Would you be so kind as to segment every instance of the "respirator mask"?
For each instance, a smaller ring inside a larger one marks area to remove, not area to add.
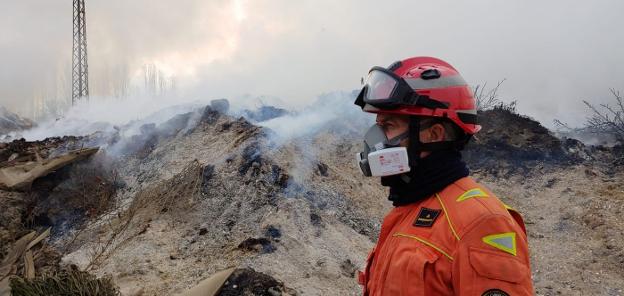
[[[371,126],[365,135],[364,142],[363,152],[356,153],[356,160],[362,173],[366,176],[377,176],[381,177],[406,173],[410,171],[407,148],[399,146],[401,141],[409,137],[409,131],[390,139],[387,138],[385,132],[378,124]]]

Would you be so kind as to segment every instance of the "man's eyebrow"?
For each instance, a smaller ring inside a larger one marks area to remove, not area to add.
[[[390,123],[392,123],[392,119],[385,118],[385,119],[378,120],[375,122],[379,125],[384,125]]]
[[[396,123],[400,122],[400,119],[395,117],[391,117],[389,118],[385,118],[379,122],[386,123]]]

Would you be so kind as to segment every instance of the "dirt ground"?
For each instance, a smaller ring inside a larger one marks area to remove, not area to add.
[[[537,295],[624,295],[624,221],[621,217],[624,210],[624,173],[608,176],[590,166],[579,165],[555,170],[549,169],[537,170],[526,176],[515,176],[506,180],[484,176],[475,176],[494,191],[507,203],[522,213],[527,227],[535,291]]]

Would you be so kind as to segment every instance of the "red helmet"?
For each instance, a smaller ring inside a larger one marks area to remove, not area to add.
[[[356,104],[360,105],[364,111],[374,113],[384,113],[447,118],[458,126],[468,135],[472,135],[478,132],[481,128],[477,123],[477,115],[476,104],[472,91],[456,69],[449,64],[439,59],[431,57],[415,57],[393,63],[389,68],[373,67],[369,73],[366,83],[357,99]]]

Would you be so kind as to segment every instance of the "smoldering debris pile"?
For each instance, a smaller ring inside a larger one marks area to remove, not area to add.
[[[325,181],[335,176],[328,165],[313,165],[314,180],[303,184],[290,174],[296,147],[274,146],[264,131],[241,118],[234,119],[208,107],[201,111],[195,125],[189,128],[180,116],[141,132],[136,139],[149,139],[150,149],[126,149],[117,165],[118,178],[125,186],[118,191],[119,208],[111,215],[99,217],[72,240],[76,242],[64,260],[100,274],[114,274],[122,289],[131,284],[144,286],[148,293],[166,294],[186,289],[217,270],[230,266],[239,266],[278,278],[296,294],[319,290],[347,292],[357,288],[350,272],[344,272],[344,262],[358,262],[360,253],[367,252],[379,224],[349,193],[335,192]],[[327,285],[328,275],[335,284]],[[150,261],[136,262],[147,256]],[[152,276],[160,280],[146,282]]]
[[[277,108],[272,106],[262,106],[255,110],[244,110],[243,113],[246,118],[253,121],[257,122],[261,122],[284,116],[290,113],[286,110],[281,108]]]
[[[0,135],[4,135],[8,134],[12,132],[16,132],[24,130],[31,128],[35,126],[34,122],[28,119],[20,117],[16,114],[9,111],[5,107],[0,106]]]
[[[61,237],[71,229],[79,228],[82,223],[99,215],[111,208],[116,185],[106,168],[96,162],[88,161],[99,149],[90,143],[98,135],[91,137],[73,137],[51,138],[41,141],[28,142],[22,139],[0,144],[0,240],[1,278],[0,290],[8,288],[10,278],[14,287],[14,295],[52,295],[40,289],[42,277],[47,274],[51,278],[59,271],[63,248],[52,246],[48,243]]]
[[[85,137],[66,136],[64,137],[60,137],[48,138],[42,141],[27,141],[24,139],[20,139],[7,143],[0,143],[0,165],[4,166],[23,161],[36,161],[38,157],[42,159],[46,159],[60,155],[72,150],[78,150],[84,148],[90,148],[89,146],[85,147],[86,139]]]
[[[92,168],[93,174],[88,172],[75,164],[88,158],[99,150],[95,148],[85,148],[81,138],[72,137],[51,138],[44,141],[28,142],[22,139],[0,144],[0,194],[3,200],[0,218],[3,222],[0,227],[0,236],[2,240],[1,253],[7,252],[5,242],[10,241],[27,228],[35,226],[44,227],[50,226],[49,220],[59,216],[52,214],[45,214],[48,210],[58,213],[70,207],[71,203],[65,203],[71,200],[80,205],[81,211],[87,211],[86,205],[91,201],[99,203],[101,195],[91,198],[77,198],[79,192],[85,194],[102,187],[107,181],[106,176],[99,173],[103,170],[99,168]],[[88,185],[84,180],[92,180]]]
[[[360,292],[354,276],[376,239],[382,217],[391,205],[385,200],[386,192],[375,179],[362,177],[353,163],[353,155],[361,148],[361,137],[351,120],[341,129],[338,119],[333,119],[331,128],[276,143],[273,132],[253,124],[248,119],[228,117],[229,103],[225,100],[217,100],[207,107],[174,116],[164,122],[143,124],[130,136],[124,136],[124,127],[118,128],[117,133],[87,137],[49,139],[42,142],[16,141],[2,145],[0,161],[34,161],[51,158],[98,143],[103,149],[88,159],[66,165],[36,179],[25,192],[1,191],[2,241],[12,242],[33,229],[52,229],[47,244],[63,259],[57,268],[74,265],[99,277],[109,275],[124,295],[171,295],[189,290],[221,270],[236,270],[223,283],[222,295],[354,295]],[[585,168],[610,154],[611,150],[600,150],[572,140],[559,140],[537,122],[508,110],[495,109],[483,114],[483,131],[465,153],[467,161],[479,175],[510,192],[525,188],[501,182],[496,176],[534,178],[530,171],[546,167],[546,174],[560,174],[570,167]],[[528,199],[505,201],[527,212],[529,231],[536,228],[534,220],[540,218],[531,207],[536,201]],[[266,108],[249,119],[257,122],[281,117],[297,118],[276,108]],[[548,189],[556,188],[564,177],[557,175],[555,181],[545,183]],[[542,242],[537,236],[532,242],[538,249]],[[548,283],[542,281],[537,286],[541,292]],[[4,255],[13,243],[1,247]]]
[[[586,162],[617,162],[623,155],[618,153],[619,146],[614,147],[594,146],[586,145],[580,141],[569,138],[560,139],[552,132],[533,119],[516,113],[515,110],[501,106],[481,112],[479,116],[482,129],[464,151],[464,157],[471,166],[483,172],[502,176],[517,173],[530,173],[533,168],[546,166],[556,168],[580,164]]]

